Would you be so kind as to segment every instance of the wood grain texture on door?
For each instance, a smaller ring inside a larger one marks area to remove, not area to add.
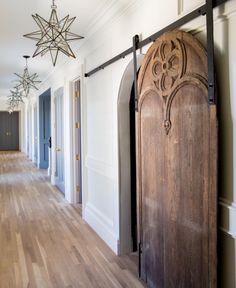
[[[208,104],[207,61],[207,55],[205,50],[199,42],[190,34],[180,31],[165,33],[150,47],[140,71],[138,80],[139,90],[138,112],[136,116],[137,142],[137,171],[139,230],[139,237],[142,249],[141,258],[141,278],[147,282],[148,287],[163,288],[197,288],[216,287],[217,248],[217,129],[216,106]]]

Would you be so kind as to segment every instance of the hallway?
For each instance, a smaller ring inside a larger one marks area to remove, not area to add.
[[[23,153],[15,152],[1,152],[0,157],[0,215],[1,219],[0,232],[0,249],[1,253],[0,264],[0,287],[8,288],[21,287],[54,287],[58,288],[63,287],[99,287],[103,288],[122,287],[144,287],[137,278],[137,271],[136,256],[130,256],[117,257],[81,218],[81,210],[79,205],[71,205],[66,202],[60,192],[49,183],[46,173],[39,170],[27,159]]]

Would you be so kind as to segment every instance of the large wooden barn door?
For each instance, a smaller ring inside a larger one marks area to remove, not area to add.
[[[140,257],[141,278],[152,288],[199,288],[216,287],[216,251],[217,163],[217,131],[216,106],[208,104],[207,65],[207,58],[206,51],[194,37],[184,32],[178,31],[165,34],[155,41],[149,50],[140,71],[138,80],[139,92],[138,112],[136,117],[137,135],[139,219]]]

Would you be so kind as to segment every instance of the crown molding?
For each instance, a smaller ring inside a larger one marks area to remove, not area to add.
[[[88,28],[86,32],[87,32],[87,36],[86,38],[88,39],[102,27],[106,24],[111,21],[114,22],[120,17],[128,11],[132,6],[132,10],[133,9],[140,4],[144,2],[140,0],[131,0],[127,3],[125,5],[121,2],[123,1],[111,0],[113,1],[108,1],[109,3],[104,10],[97,14],[96,18],[95,19]]]

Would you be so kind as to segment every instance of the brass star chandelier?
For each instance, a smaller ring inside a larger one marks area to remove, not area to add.
[[[21,89],[24,93],[25,95],[23,96],[27,97],[29,93],[31,88],[38,90],[37,86],[36,85],[42,82],[38,80],[37,81],[38,76],[37,73],[35,73],[31,75],[29,73],[27,62],[28,58],[30,58],[31,57],[26,55],[22,57],[24,57],[26,61],[26,64],[24,70],[23,75],[20,75],[16,73],[13,73],[21,79],[18,80],[19,84],[14,87]]]
[[[24,103],[23,99],[22,90],[21,92],[18,86],[17,86],[12,89],[14,90],[10,90],[11,94],[12,95],[8,96],[8,111],[10,114],[17,108],[18,108],[21,103]]]
[[[70,32],[70,28],[76,17],[69,18],[69,15],[68,15],[60,20],[58,18],[56,10],[57,6],[55,4],[55,0],[52,0],[52,4],[51,9],[52,9],[50,17],[48,21],[43,18],[37,14],[33,15],[32,16],[34,20],[38,26],[40,30],[25,35],[23,36],[37,41],[36,46],[37,47],[32,57],[39,55],[43,56],[50,51],[53,66],[55,66],[58,57],[58,53],[61,52],[65,54],[66,56],[76,58],[68,42],[81,39],[85,37],[83,37],[74,33]]]
[[[28,68],[27,61],[27,59],[31,57],[26,55],[22,57],[26,59],[26,63],[23,74],[21,75],[14,73],[19,79],[14,81],[18,82],[17,83],[13,88],[14,89],[10,89],[11,95],[8,96],[7,105],[8,103],[8,109],[9,113],[11,113],[16,109],[18,108],[21,103],[24,103],[23,98],[23,97],[27,97],[29,95],[30,89],[34,88],[34,89],[38,90],[37,86],[36,85],[42,82],[38,80],[37,81],[38,76],[37,73],[30,75]]]

